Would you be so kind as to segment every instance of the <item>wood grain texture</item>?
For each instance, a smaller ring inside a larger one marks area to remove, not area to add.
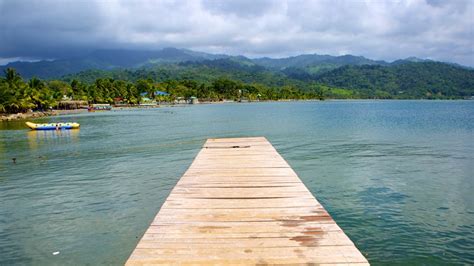
[[[288,164],[264,137],[244,138],[208,139],[189,168],[173,189],[165,202],[127,261],[125,265],[213,265],[318,264],[325,265],[346,264],[369,265],[366,259],[311,193]]]

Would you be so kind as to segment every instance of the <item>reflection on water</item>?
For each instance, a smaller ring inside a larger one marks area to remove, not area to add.
[[[79,135],[80,129],[76,129],[72,130],[33,130],[27,131],[28,142],[31,150],[37,149],[39,145],[54,145],[72,143],[79,141]]]
[[[303,181],[373,264],[474,264],[474,198],[474,141],[474,101],[327,101],[327,102],[200,105],[185,107],[80,114],[66,118],[81,123],[81,130],[59,131],[30,131],[20,122],[0,125],[0,149],[0,265],[23,264],[61,265],[68,264],[123,264],[176,182],[190,164],[206,139],[217,137],[266,136],[300,176]],[[42,122],[62,121],[65,117],[51,117]],[[60,250],[60,256],[51,254]]]

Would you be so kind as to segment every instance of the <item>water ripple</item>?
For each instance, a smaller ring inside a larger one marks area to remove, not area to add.
[[[45,121],[75,120],[82,124],[80,131],[56,132],[32,132],[22,129],[22,125],[13,123],[2,125],[0,132],[0,258],[0,265],[123,264],[172,188],[191,162],[206,139],[214,137],[266,136],[291,165],[312,192],[373,264],[421,264],[425,265],[474,264],[474,201],[472,197],[474,164],[473,124],[474,102],[361,101],[335,102],[328,101],[319,103],[269,103],[238,105],[200,105],[187,108],[163,108],[147,110],[127,110],[46,118]],[[62,251],[58,257],[51,254],[56,250]],[[11,158],[18,158],[14,165]]]

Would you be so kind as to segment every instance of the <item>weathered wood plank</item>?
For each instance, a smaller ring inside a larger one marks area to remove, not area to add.
[[[369,263],[301,181],[288,164],[264,137],[248,138],[209,139],[205,144],[189,168],[173,189],[128,260],[127,265],[173,264],[188,265],[228,264],[237,265],[268,264],[358,264],[362,265]]]
[[[272,248],[264,247],[254,247],[250,248],[244,247],[238,247],[226,248],[225,246],[218,248],[177,248],[173,249],[163,248],[144,248],[136,249],[130,258],[129,263],[135,259],[148,263],[160,263],[179,264],[192,262],[208,264],[220,264],[233,265],[234,261],[245,260],[252,264],[256,263],[263,264],[280,264],[335,263],[368,263],[360,252],[352,246],[328,246],[308,247],[304,246],[294,247],[276,247]]]
[[[326,232],[333,231],[341,231],[341,228],[334,222],[325,222],[327,223],[316,222],[302,223],[297,221],[277,222],[224,222],[187,222],[154,222],[147,230],[145,234],[156,234],[161,233],[172,234],[179,233],[186,237],[193,235],[200,237],[204,237],[209,234],[223,234],[246,233],[250,234],[269,233],[292,233],[299,234],[307,232],[317,232],[322,231]]]

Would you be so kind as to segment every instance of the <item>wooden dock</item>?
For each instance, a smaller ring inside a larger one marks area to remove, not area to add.
[[[288,164],[264,137],[248,138],[208,139],[192,164],[174,188],[140,241],[126,263],[128,265],[176,264],[183,265],[192,265],[212,264],[229,265],[244,264],[249,265],[262,264],[369,264],[365,258],[306,187]]]

